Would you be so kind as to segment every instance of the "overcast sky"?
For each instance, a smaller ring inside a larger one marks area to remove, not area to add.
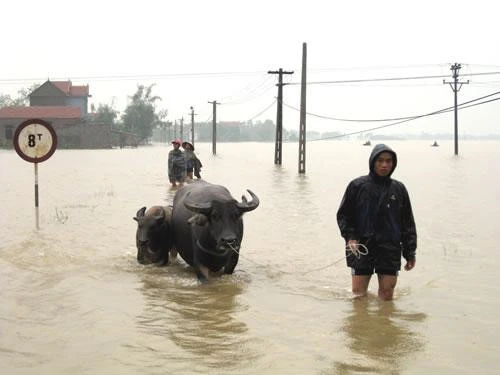
[[[284,87],[284,126],[288,129],[299,129],[299,117],[302,44],[307,42],[307,80],[313,82],[402,77],[443,76],[450,82],[452,63],[462,64],[460,81],[471,81],[462,87],[458,96],[459,104],[500,91],[500,74],[466,76],[471,73],[500,72],[500,39],[498,31],[499,1],[477,0],[473,2],[441,1],[317,1],[238,1],[234,0],[130,1],[87,0],[83,2],[22,0],[5,0],[2,4],[2,58],[0,62],[0,92],[15,95],[18,89],[51,80],[71,79],[74,85],[90,85],[90,103],[111,105],[122,112],[138,84],[156,84],[153,93],[161,97],[158,107],[169,111],[169,120],[189,120],[190,106],[195,107],[196,121],[211,120],[212,108],[208,101],[218,100],[217,119],[221,121],[275,120],[276,114],[277,76],[266,73],[281,68],[295,73],[284,77],[284,81],[292,84]],[[453,106],[453,91],[440,77],[432,79],[308,85],[307,94],[307,126],[310,130],[351,132],[392,122],[347,122],[321,118],[360,119],[387,119],[421,115]],[[500,133],[500,100],[459,111],[459,128],[461,133]],[[382,132],[453,132],[453,112],[386,128]]]

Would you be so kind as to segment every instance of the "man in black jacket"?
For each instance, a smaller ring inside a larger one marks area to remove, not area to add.
[[[391,178],[397,164],[397,155],[392,149],[383,144],[378,144],[374,148],[369,159],[370,174],[353,179],[348,185],[337,213],[337,220],[341,234],[346,242],[346,256],[347,264],[352,270],[352,291],[355,296],[362,296],[366,295],[371,275],[377,273],[379,285],[378,296],[384,300],[392,300],[398,274],[401,267],[401,255],[406,259],[405,270],[409,271],[414,268],[416,261],[417,234],[410,201],[408,193],[403,183]]]

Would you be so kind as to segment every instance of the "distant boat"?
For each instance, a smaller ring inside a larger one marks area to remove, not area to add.
[[[369,140],[367,140],[364,144],[363,142],[363,146],[370,146],[371,145],[371,141]]]
[[[439,143],[438,145],[437,141],[433,141],[435,142],[430,146],[433,147],[439,147]]]

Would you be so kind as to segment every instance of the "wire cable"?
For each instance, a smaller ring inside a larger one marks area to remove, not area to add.
[[[449,112],[453,109],[448,109],[446,110],[441,110],[426,114],[418,116],[414,118],[409,119],[396,122],[397,123],[388,124],[380,126],[353,132],[335,136],[325,137],[313,140],[314,141],[318,141],[322,140],[333,139],[359,134],[370,131],[388,127],[394,126],[424,117],[430,116],[447,112]],[[460,108],[458,109],[463,109],[500,100],[500,98],[492,99]]]
[[[346,122],[383,122],[405,120],[409,120],[417,118],[423,115],[418,115],[402,117],[398,118],[374,119],[349,119],[332,117],[321,115],[315,114],[310,112],[306,112],[306,115],[320,118],[330,120]],[[499,94],[500,94],[500,91],[498,91],[460,104],[458,104],[458,107],[480,100]],[[440,112],[445,112],[450,109],[454,109],[454,105],[440,110],[439,111],[431,112],[431,114],[436,114]],[[300,111],[300,109],[282,102],[283,105],[296,111]]]
[[[249,119],[246,121],[249,122],[256,118],[260,116],[264,113],[270,108],[278,101],[276,100],[273,101],[273,102],[264,109],[257,114],[253,116]]]

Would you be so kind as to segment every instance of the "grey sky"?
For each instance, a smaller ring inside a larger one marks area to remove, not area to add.
[[[60,0],[36,1],[6,1],[3,5],[4,52],[0,64],[0,92],[14,94],[20,88],[49,79],[71,79],[74,84],[89,84],[93,103],[111,104],[121,112],[138,84],[156,83],[154,93],[164,98],[158,107],[168,109],[170,120],[188,118],[190,105],[195,107],[197,122],[211,119],[211,106],[206,102],[214,100],[224,103],[218,108],[218,121],[249,120],[271,105],[276,95],[277,76],[267,74],[267,70],[293,70],[295,74],[285,77],[285,82],[300,82],[302,42],[308,45],[308,81],[331,81],[370,78],[448,75],[451,81],[450,65],[457,62],[462,64],[461,74],[500,71],[500,49],[496,24],[500,8],[496,1],[481,0],[472,2],[440,1],[326,1],[310,0],[306,2],[274,1],[185,0],[181,1],[86,1],[78,4]],[[421,115],[453,105],[453,91],[438,78],[429,80],[307,86],[308,111],[326,117],[353,119],[376,119]],[[499,101],[460,111],[460,132],[500,133],[499,105]],[[416,120],[383,132],[452,132],[453,113]],[[459,103],[500,91],[500,75],[463,77],[472,81],[459,92]],[[300,106],[300,87],[291,85],[284,88],[284,124],[288,129],[298,129],[299,112],[293,109]],[[307,117],[308,128],[323,131],[352,131],[382,124],[350,123]],[[254,120],[275,119],[275,104]]]

